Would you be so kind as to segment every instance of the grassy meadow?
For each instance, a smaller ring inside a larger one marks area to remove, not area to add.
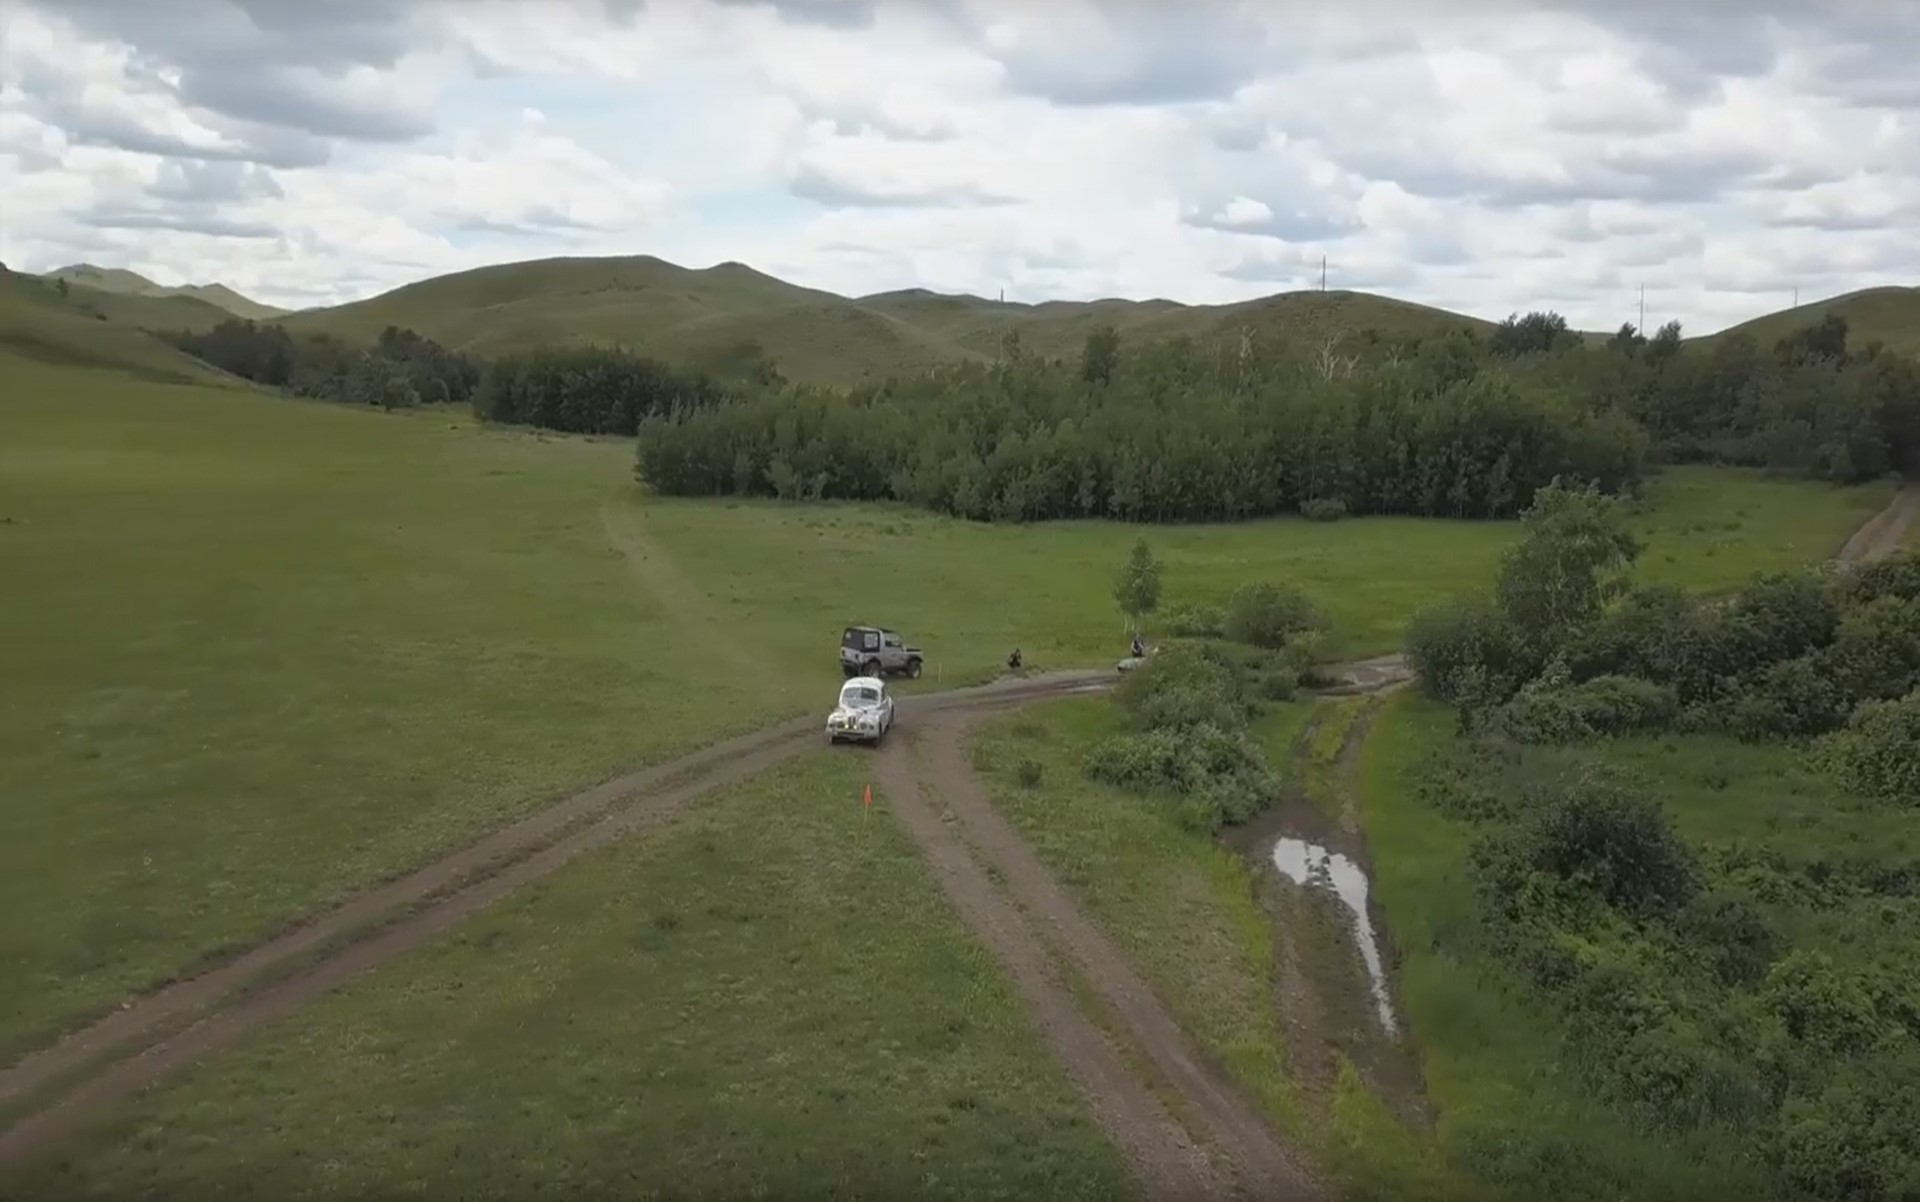
[[[488,429],[443,410],[389,415],[5,359],[7,442],[0,449],[0,549],[13,587],[0,596],[0,616],[17,649],[0,684],[0,753],[11,783],[0,803],[0,908],[36,917],[0,932],[0,959],[20,967],[0,1015],[0,1055],[14,1055],[73,1023],[363,884],[402,871],[575,788],[822,703],[837,678],[833,645],[845,621],[892,623],[929,649],[930,687],[988,676],[1014,645],[1038,668],[1107,663],[1124,645],[1107,582],[1136,532],[1110,523],[997,528],[872,507],[652,501],[631,484],[629,445]],[[1279,576],[1299,581],[1334,614],[1336,651],[1387,651],[1420,604],[1485,580],[1515,526],[1373,518],[1324,526],[1293,520],[1151,531],[1171,600],[1221,597],[1242,581]],[[1754,570],[1829,552],[1884,490],[1837,490],[1728,472],[1675,472],[1651,491],[1649,570],[1707,588],[1735,583]]]
[[[885,807],[861,811],[861,757],[820,754],[704,805],[658,837],[603,849],[458,928],[452,936],[368,975],[121,1109],[108,1123],[0,1182],[0,1197],[210,1197],[715,1198],[1125,1198],[1132,1192],[1120,1155],[1091,1120],[988,954],[967,935]]]

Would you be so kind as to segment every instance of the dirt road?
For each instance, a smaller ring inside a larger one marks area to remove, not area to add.
[[[1051,1046],[1116,1144],[1127,1153],[1146,1192],[1152,1198],[1217,1197],[1226,1191],[1250,1199],[1304,1199],[1324,1197],[1324,1191],[1283,1147],[1256,1108],[1225,1075],[1205,1064],[1188,1038],[1113,943],[1095,926],[988,799],[966,758],[963,740],[971,715],[955,711],[938,714],[911,728],[883,754],[880,778],[884,792],[962,915],[1018,988]],[[1072,976],[1086,983],[1117,1028],[1111,1039],[1127,1045],[1146,1073],[1134,1074],[1062,983]],[[1178,1117],[1156,1099],[1155,1088],[1172,1093]],[[922,781],[946,804],[940,815],[926,797]]]
[[[579,793],[403,878],[374,887],[214,968],[149,993],[0,1071],[0,1112],[13,1120],[0,1136],[0,1166],[60,1136],[100,1108],[138,1092],[168,1073],[335,988],[349,977],[410,950],[512,891],[546,875],[583,853],[658,823],[710,790],[734,784],[821,745],[818,718],[808,716],[749,734]],[[899,712],[909,724],[922,715],[979,708],[990,710],[1112,686],[1111,672],[1078,672],[999,681],[989,685],[901,699]]]
[[[1848,540],[1834,558],[1844,563],[1866,563],[1889,557],[1899,552],[1904,546],[1909,532],[1920,519],[1920,484],[1906,484],[1888,506],[1868,520]]]

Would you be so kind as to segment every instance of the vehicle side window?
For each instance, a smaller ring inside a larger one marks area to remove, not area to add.
[[[878,636],[871,632],[866,632],[863,637],[863,643],[864,649],[871,650],[876,649],[878,645]]]
[[[883,638],[884,646],[888,648],[897,648],[900,644],[899,640],[896,636],[888,635]]]

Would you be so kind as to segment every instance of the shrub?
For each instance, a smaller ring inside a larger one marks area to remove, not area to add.
[[[1857,567],[1846,580],[1844,587],[1848,598],[1858,604],[1884,597],[1893,597],[1909,601],[1920,601],[1920,552],[1909,552]]]
[[[1341,498],[1315,498],[1304,501],[1300,506],[1300,514],[1309,521],[1325,522],[1336,521],[1345,517],[1349,513],[1347,503]]]
[[[1730,602],[1726,619],[1731,633],[1736,671],[1742,672],[1798,657],[1832,643],[1840,620],[1840,607],[1828,579],[1804,571],[1764,576],[1747,585]]]
[[[1163,647],[1152,659],[1127,676],[1116,692],[1116,701],[1130,713],[1137,727],[1148,730],[1183,729],[1205,724],[1233,730],[1244,726],[1248,715],[1240,668],[1221,650],[1204,644],[1181,644]]]
[[[1865,795],[1920,804],[1920,690],[1897,700],[1869,702],[1858,707],[1843,729],[1824,738],[1816,753],[1816,760],[1846,788]]]
[[[1437,698],[1458,704],[1480,694],[1496,703],[1506,701],[1532,672],[1526,669],[1526,658],[1516,632],[1492,603],[1482,597],[1448,602],[1419,614],[1410,625],[1407,641],[1407,658],[1424,689]]]
[[[1805,1196],[1824,1202],[1892,1202],[1913,1197],[1920,1178],[1920,1055],[1909,1045],[1890,1055],[1872,1056],[1848,1065],[1814,1095],[1790,1099],[1781,1111],[1780,1159],[1784,1177]]]
[[[1090,779],[1138,792],[1168,789],[1183,793],[1189,791],[1194,783],[1189,775],[1192,760],[1182,751],[1182,741],[1176,733],[1167,730],[1116,736],[1103,740],[1090,751],[1083,769]]]
[[[1568,685],[1564,661],[1556,660],[1541,678],[1529,684],[1497,712],[1500,730],[1518,742],[1534,744],[1564,744],[1603,735],[1610,736],[1669,726],[1678,714],[1678,702],[1671,689],[1631,677],[1601,676],[1577,685]]]
[[[1634,914],[1672,912],[1687,904],[1697,889],[1698,872],[1691,854],[1673,830],[1667,816],[1653,799],[1587,776],[1556,791],[1521,824],[1519,850],[1522,860],[1543,873],[1590,888],[1612,907]]]
[[[1770,923],[1746,895],[1723,888],[1695,896],[1681,913],[1678,928],[1690,948],[1704,955],[1708,966],[1723,983],[1742,988],[1751,987],[1764,978],[1778,951],[1778,938]]]
[[[1841,681],[1837,677],[1830,652],[1823,652],[1771,664],[1756,677],[1717,703],[1713,721],[1726,732],[1747,741],[1815,735],[1832,730],[1843,722],[1848,708]]]
[[[1044,773],[1043,766],[1034,760],[1023,760],[1017,765],[1016,776],[1019,784],[1023,787],[1031,789],[1037,787],[1042,781]]]
[[[1234,641],[1270,649],[1280,649],[1295,637],[1323,627],[1323,620],[1307,597],[1293,586],[1270,583],[1252,583],[1237,589],[1228,603],[1225,625],[1225,636]]]
[[[1840,687],[1852,701],[1897,698],[1920,686],[1920,602],[1889,595],[1869,600],[1849,611],[1841,622],[1831,652],[1832,671]]]
[[[1161,616],[1159,624],[1162,631],[1169,636],[1185,638],[1219,638],[1225,634],[1225,613],[1218,605],[1203,604],[1170,605]]]

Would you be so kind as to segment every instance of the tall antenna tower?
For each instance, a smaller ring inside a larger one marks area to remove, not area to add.
[[[1327,257],[1323,254],[1322,258],[1320,278],[1320,291],[1325,292],[1327,283]]]
[[[1639,306],[1637,331],[1644,337],[1645,333],[1645,287],[1643,283],[1639,287]]]

